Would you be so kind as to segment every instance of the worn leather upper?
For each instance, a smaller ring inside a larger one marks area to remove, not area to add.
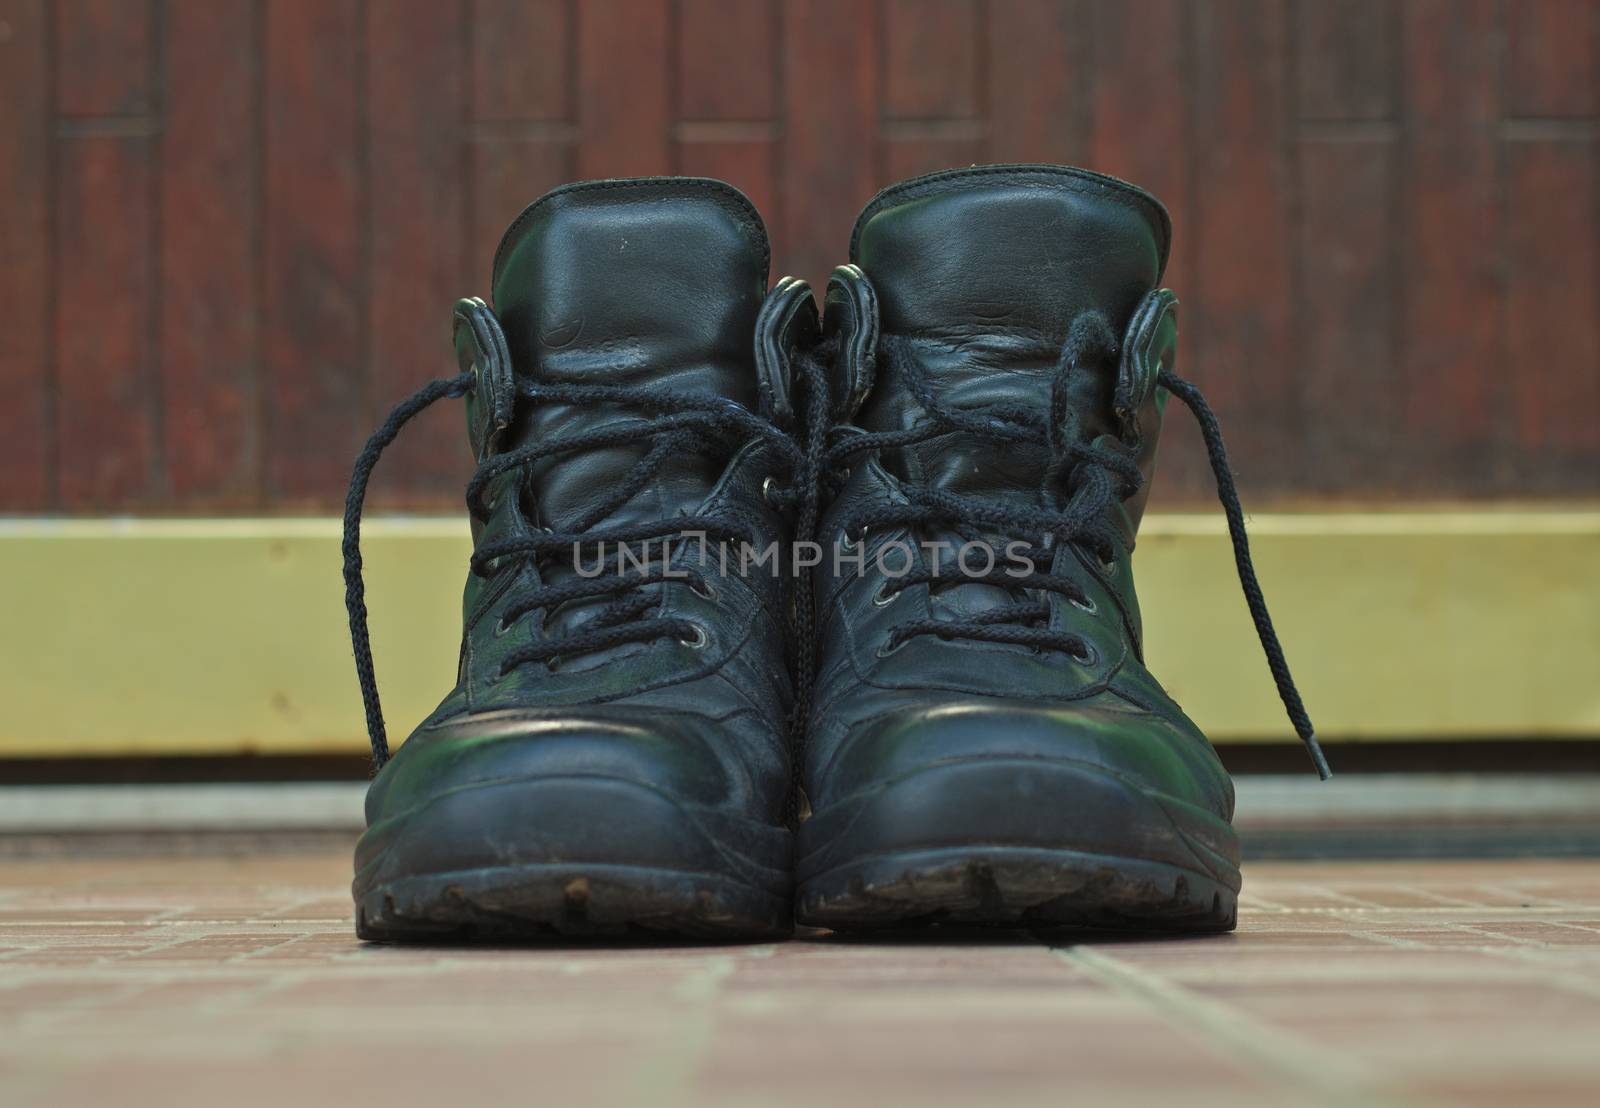
[[[479,382],[467,411],[472,443],[482,460],[526,444],[613,427],[630,429],[624,443],[550,457],[500,476],[486,491],[487,513],[473,524],[477,547],[546,527],[568,529],[625,480],[652,444],[654,414],[628,405],[503,402],[510,381],[647,386],[723,399],[772,416],[775,377],[787,377],[791,333],[806,323],[788,298],[766,298],[769,246],[750,202],[727,185],[693,178],[596,182],[559,189],[529,207],[508,232],[495,261],[492,310],[480,304],[457,313],[457,353]],[[792,693],[785,654],[786,584],[768,573],[712,579],[712,594],[681,581],[647,586],[661,598],[657,615],[688,617],[705,630],[703,646],[671,639],[621,645],[500,672],[501,663],[517,646],[582,627],[606,600],[571,601],[552,612],[534,610],[502,627],[509,596],[573,575],[557,558],[506,560],[466,584],[459,684],[389,762],[368,795],[369,821],[395,814],[445,790],[495,779],[579,775],[614,776],[662,790],[680,802],[736,819],[781,824],[789,778],[785,722]],[[751,522],[761,543],[787,540],[790,523],[761,494],[777,463],[767,444],[738,441],[676,454],[602,526],[725,510]],[[685,569],[700,565],[696,543],[679,544],[673,564]]]
[[[1158,365],[1173,365],[1176,301],[1157,289],[1170,241],[1166,213],[1152,197],[1122,182],[1063,167],[1015,166],[951,171],[885,189],[862,213],[853,237],[851,265],[838,270],[828,296],[827,325],[838,338],[836,435],[917,427],[928,420],[924,405],[884,351],[889,343],[914,362],[938,403],[970,413],[1014,407],[1045,413],[1069,328],[1085,312],[1100,312],[1117,343],[1068,379],[1078,441],[1122,451],[1151,477],[1165,396],[1153,384]],[[1050,592],[1049,628],[1076,634],[1092,646],[1092,658],[1010,644],[920,635],[885,653],[884,646],[895,626],[912,619],[963,620],[1015,602],[1019,591],[982,583],[914,585],[897,592],[873,563],[876,552],[897,541],[960,540],[954,528],[876,529],[864,540],[869,569],[818,567],[820,667],[804,785],[815,811],[941,761],[1018,756],[1086,763],[1223,815],[1232,814],[1232,788],[1205,739],[1143,666],[1140,619],[1129,560],[1145,494],[1143,489],[1112,509],[1117,548],[1108,563],[1074,543],[1057,547],[1049,570],[1078,582],[1087,605]],[[877,453],[858,465],[823,517],[822,541],[849,544],[841,526],[865,505],[896,503],[908,482],[1020,507],[1041,505],[1049,450],[952,433]],[[992,531],[984,536],[999,546],[1008,536]]]

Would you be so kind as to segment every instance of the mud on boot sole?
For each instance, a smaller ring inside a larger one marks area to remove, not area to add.
[[[1167,864],[1058,850],[1013,847],[965,848],[954,847],[870,856],[814,877],[802,884],[795,909],[798,923],[841,931],[867,931],[936,924],[1006,927],[1076,927],[1100,930],[1167,931],[1227,931],[1235,928],[1238,893],[1209,875]]]
[[[980,757],[931,766],[839,800],[814,814],[798,828],[797,922],[839,930],[876,929],[928,922],[1015,927],[1052,925],[1134,930],[1217,931],[1234,927],[1240,883],[1238,839],[1229,823],[1211,810],[1155,791],[1095,764],[1059,759]]]
[[[503,939],[667,934],[722,941],[779,937],[792,930],[789,831],[682,803],[649,785],[606,777],[569,776],[498,781],[451,790],[368,828],[357,847],[354,893],[358,936],[376,941],[472,938]]]
[[[532,864],[487,868],[398,879],[368,891],[357,903],[357,935],[366,940],[565,938],[674,935],[709,940],[775,938],[787,935],[792,927],[788,901],[718,875],[621,865]]]

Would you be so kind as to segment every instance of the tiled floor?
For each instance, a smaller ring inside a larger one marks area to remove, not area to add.
[[[0,1105],[78,1105],[538,1104],[801,1105],[830,1108],[858,1105],[1269,1105],[1600,1105],[1600,862],[1517,862],[1258,864],[1248,869],[1238,934],[1184,941],[1099,940],[1054,946],[1021,937],[983,943],[913,940],[852,944],[815,935],[785,944],[738,948],[396,949],[357,944],[349,925],[343,852],[259,857],[0,860]]]

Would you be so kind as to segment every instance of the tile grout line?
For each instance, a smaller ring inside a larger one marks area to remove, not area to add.
[[[1117,993],[1137,1001],[1180,1029],[1197,1032],[1244,1064],[1248,1073],[1270,1077],[1299,1093],[1311,1093],[1320,1103],[1345,1108],[1402,1108],[1411,1102],[1380,1094],[1347,1064],[1330,1062],[1331,1054],[1313,1041],[1255,1019],[1233,1005],[1202,994],[1103,953],[1081,946],[1050,948],[1052,955]]]
[[[1542,972],[1539,976],[1548,987],[1584,996],[1591,999],[1600,998],[1600,982],[1558,971],[1562,968],[1548,964],[1545,959],[1539,957],[1539,952],[1526,947],[1484,948],[1482,952],[1487,956],[1503,961],[1514,962],[1526,967],[1538,967]]]

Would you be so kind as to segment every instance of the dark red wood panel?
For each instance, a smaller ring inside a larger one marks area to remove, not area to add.
[[[976,0],[884,0],[885,70],[884,113],[895,119],[972,118],[980,112],[979,66],[982,41]]]
[[[378,416],[366,382],[367,235],[369,224],[366,195],[362,5],[354,0],[277,0],[266,6],[265,57],[265,140],[263,296],[263,369],[267,495],[286,505],[338,503],[358,447]]]
[[[822,290],[833,267],[847,259],[850,230],[861,207],[885,180],[877,163],[879,107],[879,23],[872,5],[848,0],[816,0],[808,5],[782,5],[785,147],[780,185],[783,195],[783,224],[776,230],[780,270],[803,278]]]
[[[1507,307],[1508,355],[1504,370],[1509,376],[1517,447],[1570,463],[1578,457],[1594,458],[1600,441],[1600,339],[1597,335],[1596,240],[1594,155],[1591,142],[1539,141],[1512,143],[1507,155],[1508,187],[1506,199],[1510,296]]]
[[[469,68],[473,76],[466,167],[465,200],[469,213],[466,295],[489,296],[491,258],[507,226],[525,206],[546,191],[574,178],[576,129],[571,122],[576,110],[575,78],[577,25],[574,5],[566,0],[475,0],[467,16],[472,28]]]
[[[1294,6],[1298,15],[1296,54],[1299,115],[1307,121],[1391,119],[1399,97],[1400,25],[1398,5],[1406,0],[1303,0]]]
[[[487,294],[490,258],[506,226],[527,203],[561,182],[600,175],[677,172],[728,178],[759,204],[774,238],[774,270],[821,283],[845,254],[861,204],[895,178],[989,159],[1068,162],[1126,177],[1158,194],[1174,215],[1175,249],[1166,280],[1183,299],[1181,368],[1213,397],[1253,507],[1299,500],[1600,495],[1600,346],[1595,299],[1600,292],[1600,0],[561,0],[0,0],[0,510],[326,510],[338,507],[354,450],[395,397],[449,368],[448,311],[459,294]],[[377,487],[386,505],[453,505],[465,467],[458,412],[445,405],[400,440]],[[1155,495],[1168,506],[1209,495],[1209,473],[1187,420],[1174,415]]]
[[[1406,441],[1397,406],[1394,374],[1400,258],[1394,234],[1397,173],[1393,143],[1386,140],[1315,139],[1302,142],[1298,153],[1301,217],[1298,356],[1292,366],[1300,376],[1302,438],[1298,450],[1285,457],[1290,486],[1318,495],[1384,487],[1398,476],[1389,454]],[[1234,439],[1254,433],[1253,427],[1235,427]]]
[[[469,67],[474,117],[481,120],[564,120],[571,117],[575,32],[571,0],[472,0],[466,18],[470,24],[472,55]]]
[[[0,198],[0,354],[0,468],[0,511],[35,511],[49,506],[53,496],[51,394],[53,384],[51,338],[54,332],[51,301],[52,275],[50,221],[52,155],[47,10],[42,0],[0,0],[0,21],[10,32],[0,43]]]
[[[149,137],[94,134],[63,137],[58,146],[54,320],[57,380],[56,429],[59,445],[59,487],[62,506],[79,511],[147,503],[153,490],[153,403],[151,360],[153,249],[151,196],[153,167]]]
[[[1427,450],[1413,461],[1414,480],[1431,480],[1443,495],[1485,482],[1499,464],[1498,450],[1485,449],[1505,427],[1498,410],[1503,377],[1496,135],[1499,114],[1494,0],[1412,0],[1405,5],[1406,123],[1404,254],[1406,267],[1400,353],[1393,385],[1405,414],[1406,453],[1422,442]]]
[[[775,0],[747,0],[731,5],[722,0],[679,0],[676,32],[677,119],[691,121],[710,120],[766,122],[772,119],[777,109],[777,14]]]
[[[1595,468],[1600,450],[1600,337],[1597,333],[1597,251],[1595,111],[1595,5],[1538,0],[1508,7],[1510,51],[1506,91],[1513,117],[1504,126],[1503,142],[1506,321],[1505,352],[1500,368],[1510,399],[1511,419],[1501,418],[1508,458],[1535,457],[1546,460],[1536,481],[1585,465]]]
[[[168,71],[161,152],[160,249],[162,287],[158,358],[161,407],[161,447],[170,495],[177,501],[195,505],[249,502],[259,494],[258,368],[260,233],[257,202],[261,168],[257,129],[259,74],[254,65],[239,62],[252,57],[258,29],[258,7],[249,0],[173,0],[167,7],[162,48]]]
[[[1094,45],[1087,0],[1041,3],[1036,0],[991,0],[988,6],[987,67],[989,82],[989,158],[998,162],[1052,161],[1080,164],[1086,161],[1092,97],[1089,61]]]
[[[975,0],[884,0],[882,19],[884,63],[880,137],[884,146],[880,170],[886,182],[982,161],[986,135],[981,117],[984,111],[984,29]]]
[[[1589,0],[1517,0],[1505,6],[1509,52],[1506,80],[1511,114],[1521,117],[1581,119],[1593,116],[1595,108],[1595,85],[1596,5]],[[1494,40],[1482,22],[1465,32],[1491,46]]]
[[[1247,493],[1281,482],[1285,460],[1295,457],[1302,430],[1296,409],[1299,381],[1290,368],[1296,364],[1292,184],[1288,142],[1291,130],[1287,41],[1291,28],[1288,0],[1223,0],[1193,12],[1192,140],[1194,153],[1194,209],[1206,217],[1179,229],[1192,263],[1188,282],[1180,289],[1180,370],[1206,392],[1230,436],[1230,456]],[[1195,459],[1201,456],[1193,422],[1180,414],[1167,422],[1171,457]],[[1201,466],[1175,465],[1163,495],[1209,492],[1211,477]]]
[[[1176,230],[1165,282],[1181,291],[1190,285],[1188,237],[1194,232],[1190,218],[1192,129],[1170,95],[1162,91],[1186,71],[1189,49],[1184,0],[1097,0],[1092,10],[1094,99],[1090,141],[1091,167],[1139,184],[1155,194],[1167,207]]]
[[[153,5],[139,0],[56,0],[57,31],[56,110],[63,116],[141,116],[152,110],[155,81],[153,66]]]
[[[582,137],[578,153],[578,174],[585,179],[671,173],[672,157],[670,135],[672,105],[669,42],[669,6],[666,0],[589,0],[578,7],[578,116]]]
[[[415,75],[434,66],[449,74],[467,73],[468,42],[464,4],[458,0],[386,0],[381,19],[368,19],[366,49],[369,79],[366,122],[371,238],[368,253],[368,370],[379,408],[395,403],[427,381],[456,371],[449,342],[451,307],[460,296],[475,294],[466,253],[464,179],[468,88],[463,80],[422,83]],[[378,503],[452,500],[472,472],[460,405],[442,404],[419,417],[385,457],[385,472],[376,489]]]
[[[970,165],[983,161],[984,136],[982,128],[957,121],[952,123],[930,124],[885,122],[883,126],[885,141],[882,161],[884,182],[890,182],[931,172]]]
[[[782,215],[777,176],[780,82],[777,4],[771,0],[756,0],[732,6],[716,0],[680,0],[677,10],[675,75],[677,88],[674,171],[684,175],[712,177],[728,181],[747,194],[770,225],[781,225]]]

